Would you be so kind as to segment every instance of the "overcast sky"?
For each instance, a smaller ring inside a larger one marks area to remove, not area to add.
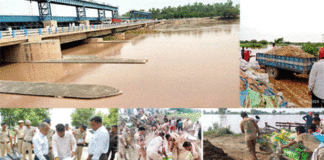
[[[241,31],[240,29],[241,40],[248,40],[255,39],[260,40],[265,39],[269,41],[272,41],[276,38],[284,37],[284,40],[290,41],[301,42],[321,42],[322,38],[321,34],[324,34],[324,21],[322,20],[324,1],[322,0],[303,1],[299,0],[298,1],[292,0],[241,0],[241,22],[240,20]]]
[[[170,0],[120,0],[116,1],[108,0],[94,0],[100,3],[110,4],[114,6],[118,6],[120,14],[123,14],[133,9],[136,10],[145,9],[146,12],[151,8],[161,8],[165,7],[170,6],[176,7],[180,5],[186,5],[189,3],[200,2],[206,4],[211,3],[209,4],[218,3],[224,3],[228,0]],[[38,15],[38,7],[36,2],[31,3],[27,0],[0,0],[0,15]],[[76,11],[75,7],[52,5],[52,14],[55,16],[76,16]],[[88,17],[97,17],[97,10],[89,9],[86,11]],[[241,1],[237,0],[232,0],[234,4],[237,4]],[[108,16],[111,16],[111,12],[107,12]]]

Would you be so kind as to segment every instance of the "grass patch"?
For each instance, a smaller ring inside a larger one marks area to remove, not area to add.
[[[108,36],[103,37],[103,40],[106,41],[113,40],[117,40],[117,38],[113,36],[110,35]]]
[[[184,119],[182,118],[187,119],[188,117],[190,121],[191,120],[193,122],[199,121],[197,120],[201,117],[196,117],[190,116],[183,114],[170,114],[167,116],[171,117],[180,118]]]
[[[207,129],[209,130],[205,132],[204,131],[204,136],[213,137],[215,137],[224,136],[229,134],[237,136],[240,134],[234,134],[232,130],[231,132],[230,126],[225,127],[221,127],[218,123],[213,123],[213,125]]]
[[[247,43],[243,44],[240,44],[240,47],[254,48],[262,48],[265,46],[263,44],[259,43]]]
[[[139,30],[134,30],[126,31],[125,34],[128,35],[140,35],[147,34],[151,34],[162,33],[159,31],[152,30],[142,29],[144,30],[137,29]]]

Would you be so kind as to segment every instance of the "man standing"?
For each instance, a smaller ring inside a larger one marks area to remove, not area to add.
[[[20,125],[16,127],[14,131],[15,131],[14,139],[15,145],[16,143],[18,147],[18,153],[21,154],[22,154],[23,136],[24,138],[24,122],[23,120],[19,120],[18,123]],[[16,140],[18,140],[18,145],[16,142]]]
[[[143,157],[143,160],[146,160],[146,156],[145,143],[145,128],[143,127],[139,127],[139,131],[134,135],[135,139],[136,146],[138,154],[139,155],[138,160],[142,159],[140,158]]]
[[[241,115],[242,119],[243,119],[240,124],[240,126],[242,133],[245,133],[245,140],[249,150],[254,160],[257,160],[256,151],[256,147],[255,149],[256,143],[257,134],[256,136],[257,132],[259,137],[261,135],[256,121],[252,118],[249,118],[246,112],[242,112]]]
[[[48,134],[46,136],[48,140],[49,150],[48,155],[50,159],[50,160],[54,160],[54,157],[52,147],[52,138],[55,133],[55,132],[54,130],[50,128],[51,126],[51,119],[48,118],[46,119],[42,122],[46,122],[48,124],[50,129],[49,130]]]
[[[133,151],[134,149],[134,148],[132,144],[132,139],[131,134],[129,129],[126,125],[125,122],[122,122],[121,124],[121,128],[122,136],[125,141],[126,145],[126,148],[130,147],[128,146],[132,147]]]
[[[96,116],[91,119],[90,120],[91,128],[95,131],[93,135],[93,137],[89,143],[88,150],[89,155],[87,159],[88,160],[107,160],[107,156],[106,153],[108,152],[109,146],[109,134],[105,127],[103,126],[102,125],[102,121],[101,117],[97,116]]]
[[[68,132],[65,131],[65,127],[63,124],[60,124],[56,125],[56,135],[55,133],[52,139],[53,142],[52,143],[54,159],[57,160],[62,160],[66,158],[74,157],[76,148],[76,141],[72,134]]]
[[[2,122],[4,123],[1,123],[2,128],[0,132],[0,141],[1,157],[2,157],[9,153],[10,153],[11,147],[12,149],[12,144],[11,139],[12,139],[9,129],[7,129],[6,122]]]
[[[313,115],[312,114],[314,113],[310,112],[309,113],[309,114],[303,117],[303,121],[304,119],[306,121],[305,125],[305,129],[306,129],[308,125],[312,124],[313,120]]]
[[[46,136],[49,132],[50,128],[48,124],[49,123],[43,122],[44,123],[40,124],[40,129],[38,133],[34,136],[32,141],[33,143],[34,148],[35,158],[34,160],[49,160],[49,156],[48,155],[49,151],[49,147],[48,140]]]
[[[173,117],[170,124],[170,132],[175,132],[176,128],[176,126],[177,122],[175,118]]]
[[[324,47],[320,49],[319,54],[319,61],[313,64],[309,77],[309,86],[308,84],[309,91],[309,95],[312,95],[312,106],[313,108],[317,108],[324,107]]]
[[[28,120],[26,120],[25,123],[27,127],[24,129],[24,133],[22,149],[23,155],[23,159],[26,159],[26,152],[28,149],[28,155],[30,160],[32,159],[32,140],[35,134],[35,130],[32,126],[31,128],[31,122]]]
[[[86,133],[87,126],[86,125],[82,125],[81,128],[76,130],[74,134],[74,136],[77,142],[77,148],[75,153],[76,155],[77,160],[81,160],[83,149],[85,143]]]
[[[70,130],[69,124],[65,124],[65,132],[70,132],[68,133],[73,134],[71,128]]]
[[[110,134],[110,141],[109,148],[107,156],[108,158],[110,153],[111,155],[111,156],[110,160],[114,160],[115,156],[115,154],[117,151],[118,146],[118,142],[117,125],[113,125],[115,126],[112,126],[112,132]]]

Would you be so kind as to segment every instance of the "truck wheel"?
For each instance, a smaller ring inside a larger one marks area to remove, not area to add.
[[[272,154],[271,154],[268,160],[284,160],[284,159],[281,155],[274,153]]]
[[[267,74],[268,72],[269,78],[274,78],[275,79],[279,77],[279,69],[272,67],[267,67],[266,70]]]

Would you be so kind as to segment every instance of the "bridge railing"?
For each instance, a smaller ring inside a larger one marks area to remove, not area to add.
[[[147,21],[141,21],[126,23],[117,23],[109,24],[91,25],[87,26],[83,25],[78,26],[62,27],[43,28],[33,29],[10,30],[8,31],[0,31],[0,39],[9,38],[14,38],[31,36],[42,35],[51,35],[64,33],[79,32],[93,30],[98,30],[103,29],[112,28],[120,26],[134,25],[138,24],[142,24],[154,22],[158,22],[161,20],[151,20]]]

